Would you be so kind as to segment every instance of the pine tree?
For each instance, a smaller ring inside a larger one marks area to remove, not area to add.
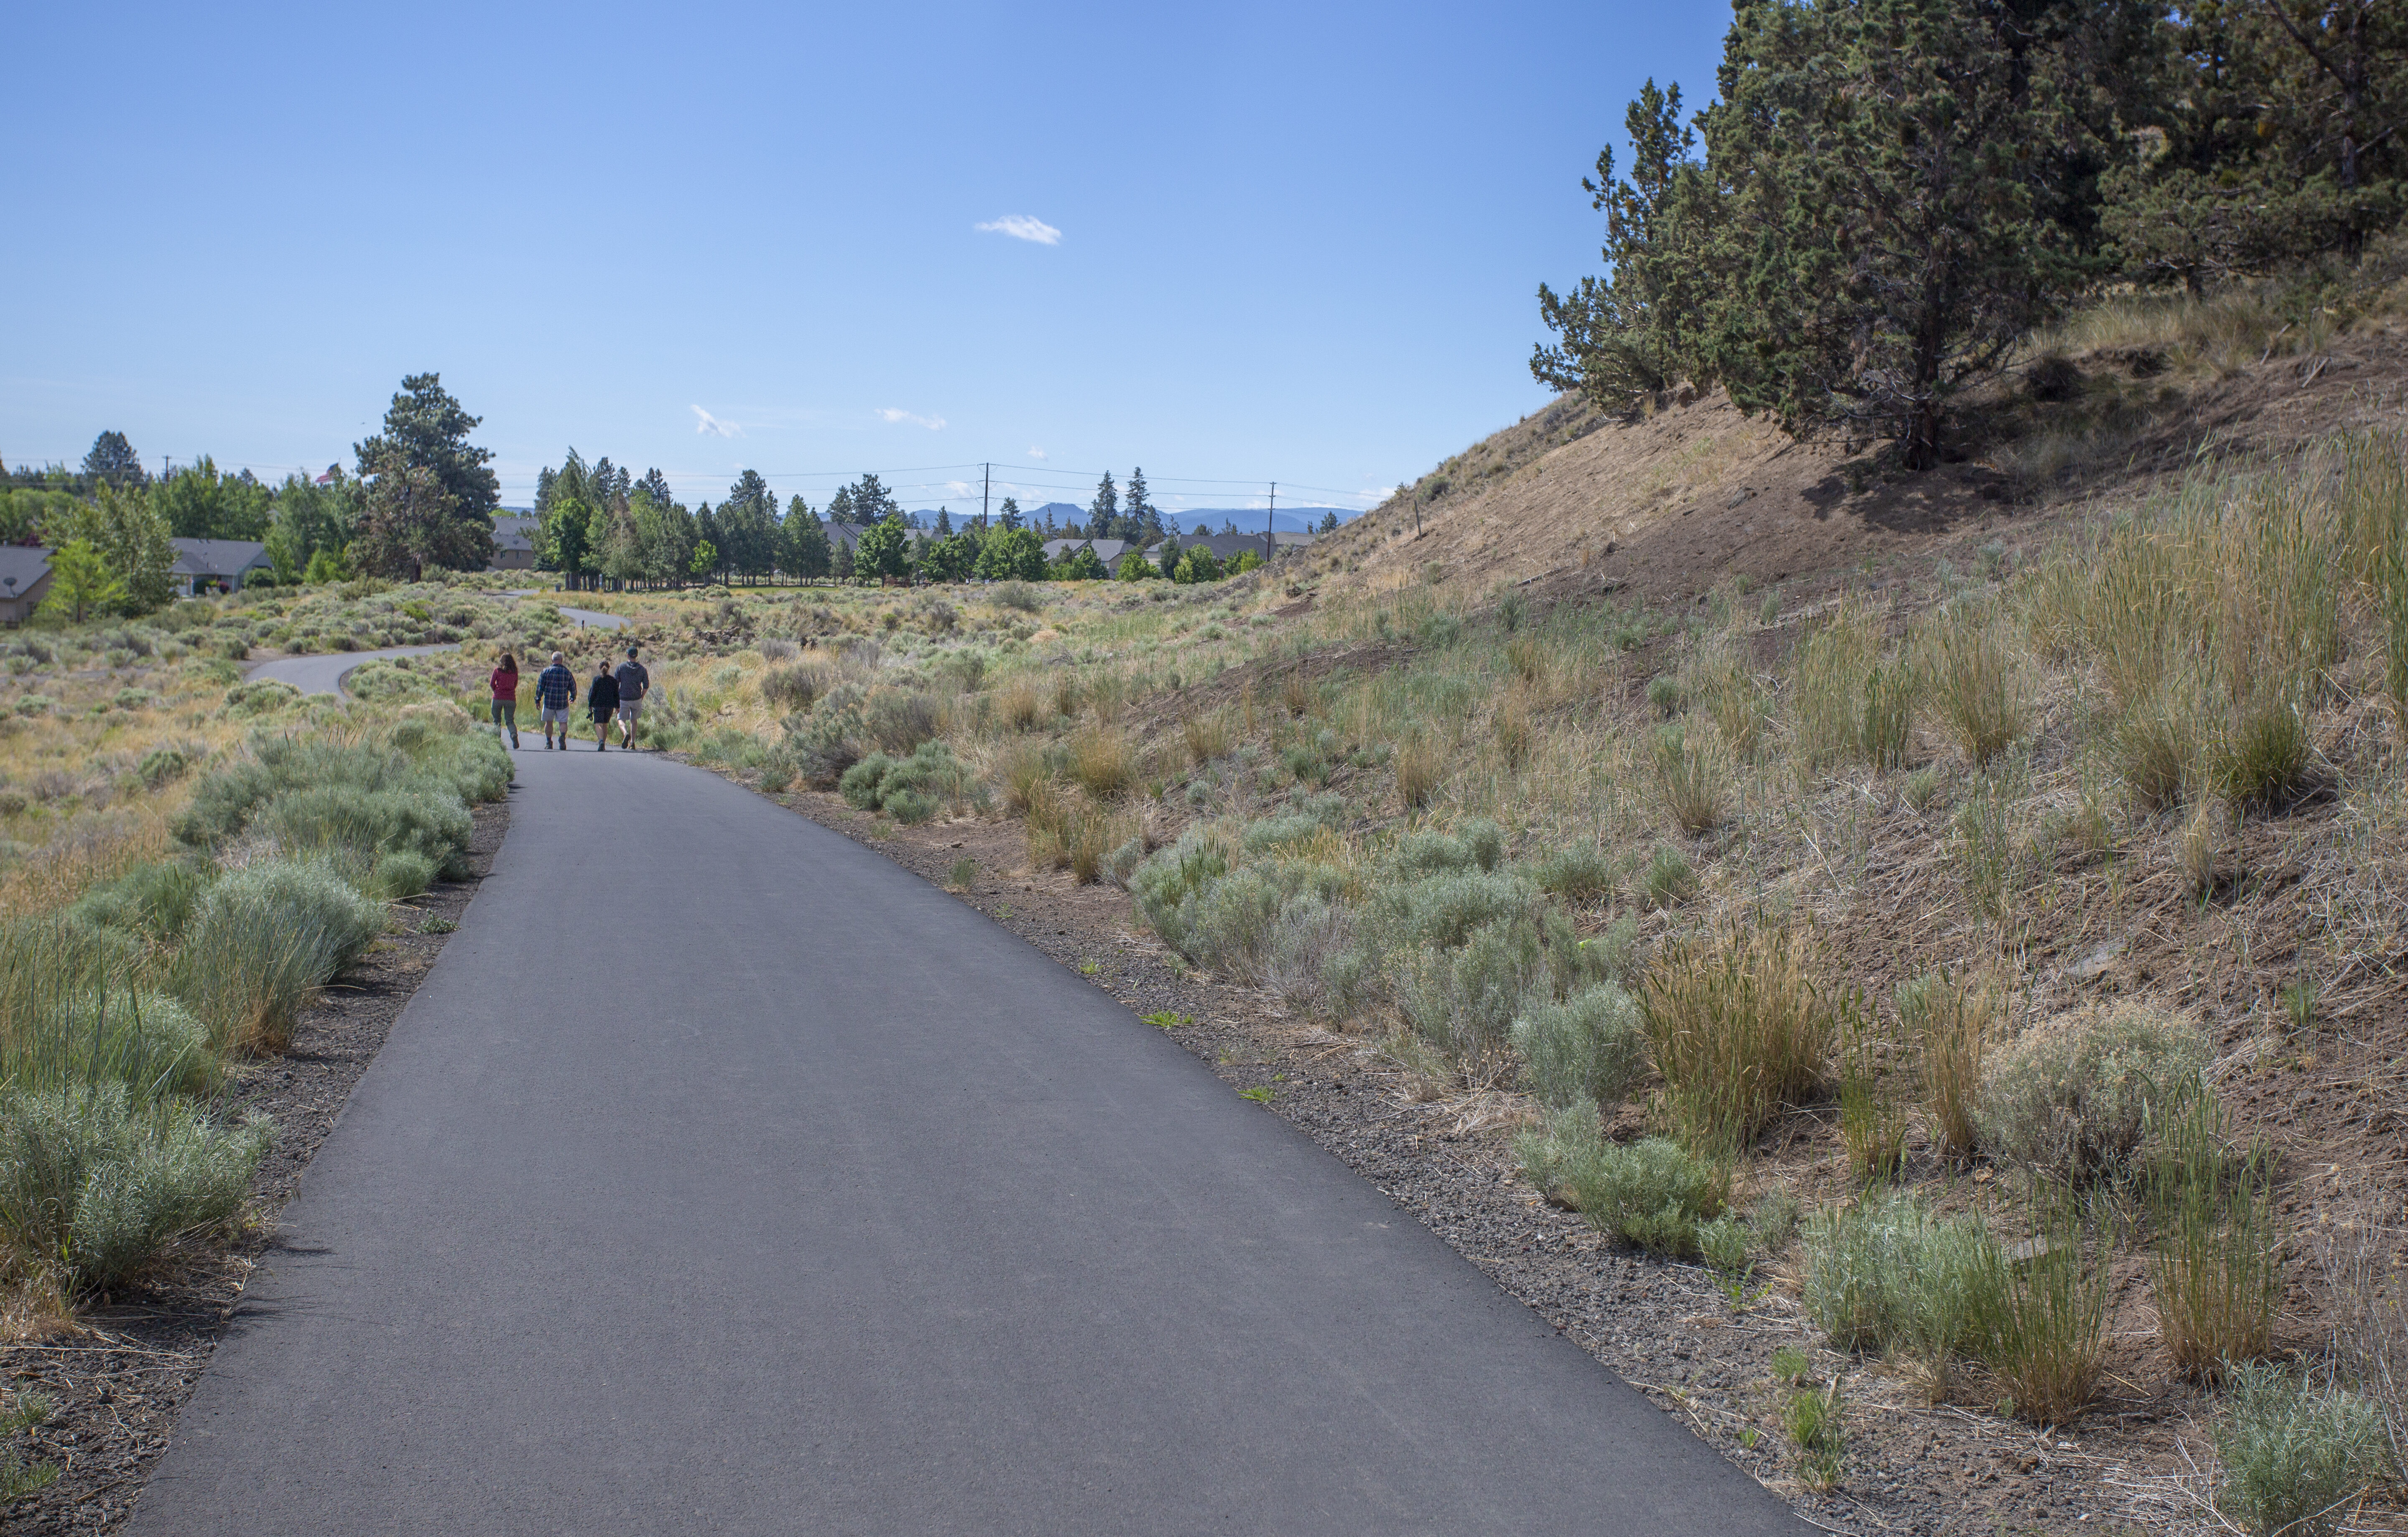
[[[1008,495],[1002,501],[996,517],[1001,528],[1007,532],[1019,529],[1023,524],[1023,517],[1015,497]]]
[[[838,488],[832,497],[827,510],[828,522],[838,524],[850,524],[855,523],[852,489],[848,486]]]
[[[82,473],[97,483],[137,487],[148,483],[149,477],[137,454],[123,433],[112,430],[103,432],[96,437],[82,464]]]
[[[935,539],[941,539],[950,538],[953,531],[948,509],[939,508],[933,531]]]
[[[1096,537],[1106,537],[1111,532],[1119,518],[1119,497],[1111,473],[1108,469],[1103,475],[1095,496],[1091,503],[1086,527],[1094,532]]]

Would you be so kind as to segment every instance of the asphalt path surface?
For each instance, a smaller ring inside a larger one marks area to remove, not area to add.
[[[252,679],[276,679],[292,684],[306,694],[345,694],[342,682],[351,671],[371,661],[426,654],[456,648],[448,644],[431,644],[354,652],[291,656],[264,662],[251,668],[248,676]],[[577,625],[614,630],[626,626],[628,620],[603,612],[563,607],[558,611]]]
[[[1242,1099],[1174,1041],[971,909],[853,842],[711,775],[651,754],[523,752],[509,832],[492,873],[321,1150],[127,1529],[136,1537],[347,1537],[351,1534],[1426,1532],[1804,1534],[1786,1509],[1277,1115]]]
[[[427,654],[456,648],[446,644],[431,644],[366,651],[287,656],[261,663],[248,671],[250,680],[273,679],[290,683],[305,694],[343,694],[342,682],[349,673],[370,661]]]

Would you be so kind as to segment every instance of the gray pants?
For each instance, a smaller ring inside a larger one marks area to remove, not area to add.
[[[506,730],[513,745],[517,744],[518,737],[515,723],[515,700],[495,698],[492,702],[493,719],[497,727]]]

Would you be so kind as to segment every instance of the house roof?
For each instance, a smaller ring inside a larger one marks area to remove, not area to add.
[[[1042,548],[1048,561],[1060,557],[1064,552],[1084,547],[1092,549],[1102,563],[1109,567],[1114,564],[1130,546],[1129,541],[1113,539],[1057,539],[1043,542]]]
[[[25,546],[0,546],[0,596],[28,595],[50,572],[50,549]],[[13,589],[7,584],[9,578],[15,578]]]
[[[1218,560],[1227,561],[1249,550],[1260,555],[1267,553],[1264,534],[1256,532],[1237,534],[1184,535],[1179,537],[1180,547],[1183,550],[1200,545],[1211,550]],[[1312,544],[1314,535],[1281,530],[1272,536],[1271,552]],[[1147,550],[1149,557],[1158,560],[1161,545],[1157,544]]]
[[[170,570],[178,574],[198,577],[229,577],[271,565],[261,541],[193,539],[172,539],[170,542],[178,555]]]
[[[494,517],[494,527],[496,551],[534,551],[535,538],[540,526],[540,520],[533,515],[516,515],[505,514]]]

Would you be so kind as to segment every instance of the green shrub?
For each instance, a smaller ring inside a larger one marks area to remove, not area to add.
[[[300,700],[303,697],[300,690],[293,685],[275,679],[260,679],[235,684],[224,697],[223,709],[226,714],[238,717],[254,717],[273,712]]]
[[[838,790],[847,803],[859,810],[871,811],[878,806],[881,783],[895,761],[887,754],[881,752],[871,754],[843,771],[838,782]]]
[[[1593,1157],[1576,1160],[1565,1174],[1576,1204],[1593,1225],[1623,1240],[1654,1252],[1683,1256],[1697,1251],[1697,1225],[1722,1213],[1727,1199],[1728,1177],[1724,1169],[1695,1157],[1676,1143],[1659,1137],[1627,1145],[1604,1144]]]
[[[136,773],[145,785],[154,790],[182,777],[191,768],[195,755],[177,747],[163,746],[148,752],[137,765]]]
[[[2007,1275],[2005,1259],[1978,1219],[1969,1214],[1942,1221],[1920,1199],[1910,1195],[1874,1193],[1850,1210],[1819,1212],[1806,1223],[1807,1265],[1802,1296],[1804,1311],[1839,1349],[1903,1354],[1916,1360],[1935,1396],[1944,1388],[1953,1361],[1960,1355],[1985,1355],[2003,1304]]]
[[[1688,861],[1678,850],[1669,846],[1658,846],[1641,880],[1641,901],[1650,909],[1663,909],[1682,905],[1694,898],[1698,889],[1698,882]]]
[[[2335,1387],[2321,1388],[2287,1369],[2268,1365],[2234,1366],[2226,1408],[2214,1432],[2222,1468],[2215,1492],[2216,1509],[2257,1537],[2315,1537],[2340,1530],[2345,1507],[2378,1478],[2385,1444],[2382,1417],[2365,1399]]]
[[[178,1241],[223,1224],[238,1211],[259,1160],[275,1138],[272,1124],[256,1117],[232,1129],[213,1124],[183,1098],[141,1102],[118,1083],[15,1095],[0,1099],[0,1228],[24,1263],[54,1268],[64,1284],[78,1291],[107,1286],[136,1272]]]
[[[2072,1179],[2120,1171],[2140,1146],[2153,1116],[2163,1120],[2199,1093],[2210,1055],[2205,1041],[2189,1026],[2137,1009],[2078,1014],[2031,1032],[1993,1056],[1984,1072],[1975,1125],[1982,1144],[2010,1160]]]
[[[276,860],[252,865],[222,876],[205,896],[177,959],[177,991],[208,1024],[217,1043],[257,1052],[280,1050],[289,1042],[293,1025],[310,996],[363,953],[385,926],[382,904],[354,890],[324,861]]]
[[[1559,1106],[1581,1100],[1602,1102],[1622,1098],[1641,1066],[1642,1029],[1638,1007],[1619,984],[1606,982],[1581,990],[1560,1003],[1539,1002],[1512,1023],[1512,1035],[1535,1094],[1544,1104]]]
[[[916,789],[907,787],[896,790],[885,797],[883,808],[896,822],[908,826],[921,825],[932,819],[939,808],[935,799]]]
[[[1531,868],[1531,878],[1540,890],[1575,901],[1589,900],[1611,890],[1616,878],[1613,861],[1601,850],[1590,844],[1575,844],[1545,855]]]
[[[1524,1176],[1546,1198],[1571,1202],[1570,1177],[1573,1171],[1600,1156],[1604,1145],[1598,1105],[1593,1100],[1576,1099],[1546,1113],[1540,1127],[1517,1132],[1512,1147]]]
[[[1507,1042],[1514,1017],[1547,973],[1537,925],[1524,912],[1479,925],[1454,949],[1426,948],[1408,955],[1398,1002],[1407,1020],[1424,1040],[1466,1059],[1492,1059]]]

